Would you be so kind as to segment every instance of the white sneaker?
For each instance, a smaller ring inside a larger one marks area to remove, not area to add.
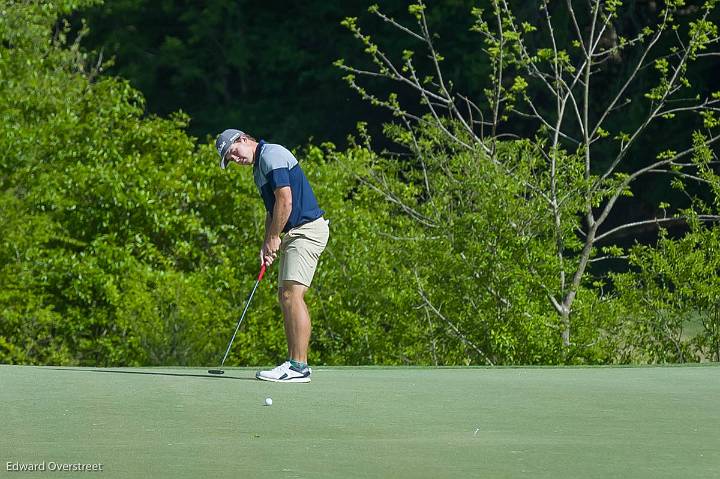
[[[310,382],[311,378],[310,377],[312,372],[310,367],[307,367],[301,370],[292,365],[289,360],[271,370],[259,371],[255,374],[257,379],[275,382],[290,382],[305,383]]]

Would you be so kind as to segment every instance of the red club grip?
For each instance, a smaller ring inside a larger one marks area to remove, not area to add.
[[[263,263],[262,267],[261,267],[257,281],[261,281],[266,271],[266,264]]]

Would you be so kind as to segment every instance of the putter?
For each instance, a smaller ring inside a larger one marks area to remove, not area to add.
[[[247,300],[246,305],[234,332],[234,333],[228,345],[220,366],[218,369],[212,369],[208,370],[208,373],[216,375],[221,375],[225,373],[222,368],[231,348],[233,342],[250,304],[250,303],[257,288],[266,271],[266,266],[264,263],[261,268],[256,282]]]

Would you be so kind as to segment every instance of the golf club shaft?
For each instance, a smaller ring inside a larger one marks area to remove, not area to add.
[[[240,319],[237,324],[236,328],[227,348],[220,367],[222,368],[230,350],[237,333],[247,311],[251,301],[258,286],[260,282],[264,275],[267,265],[263,264],[255,284],[246,302],[246,305]]]

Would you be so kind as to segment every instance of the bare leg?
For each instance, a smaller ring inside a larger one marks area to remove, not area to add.
[[[307,355],[311,333],[311,322],[308,310],[304,300],[304,296],[308,288],[300,283],[293,281],[283,281],[279,291],[279,299],[282,310],[284,320],[284,324],[288,347],[288,357],[299,362],[307,363]]]

